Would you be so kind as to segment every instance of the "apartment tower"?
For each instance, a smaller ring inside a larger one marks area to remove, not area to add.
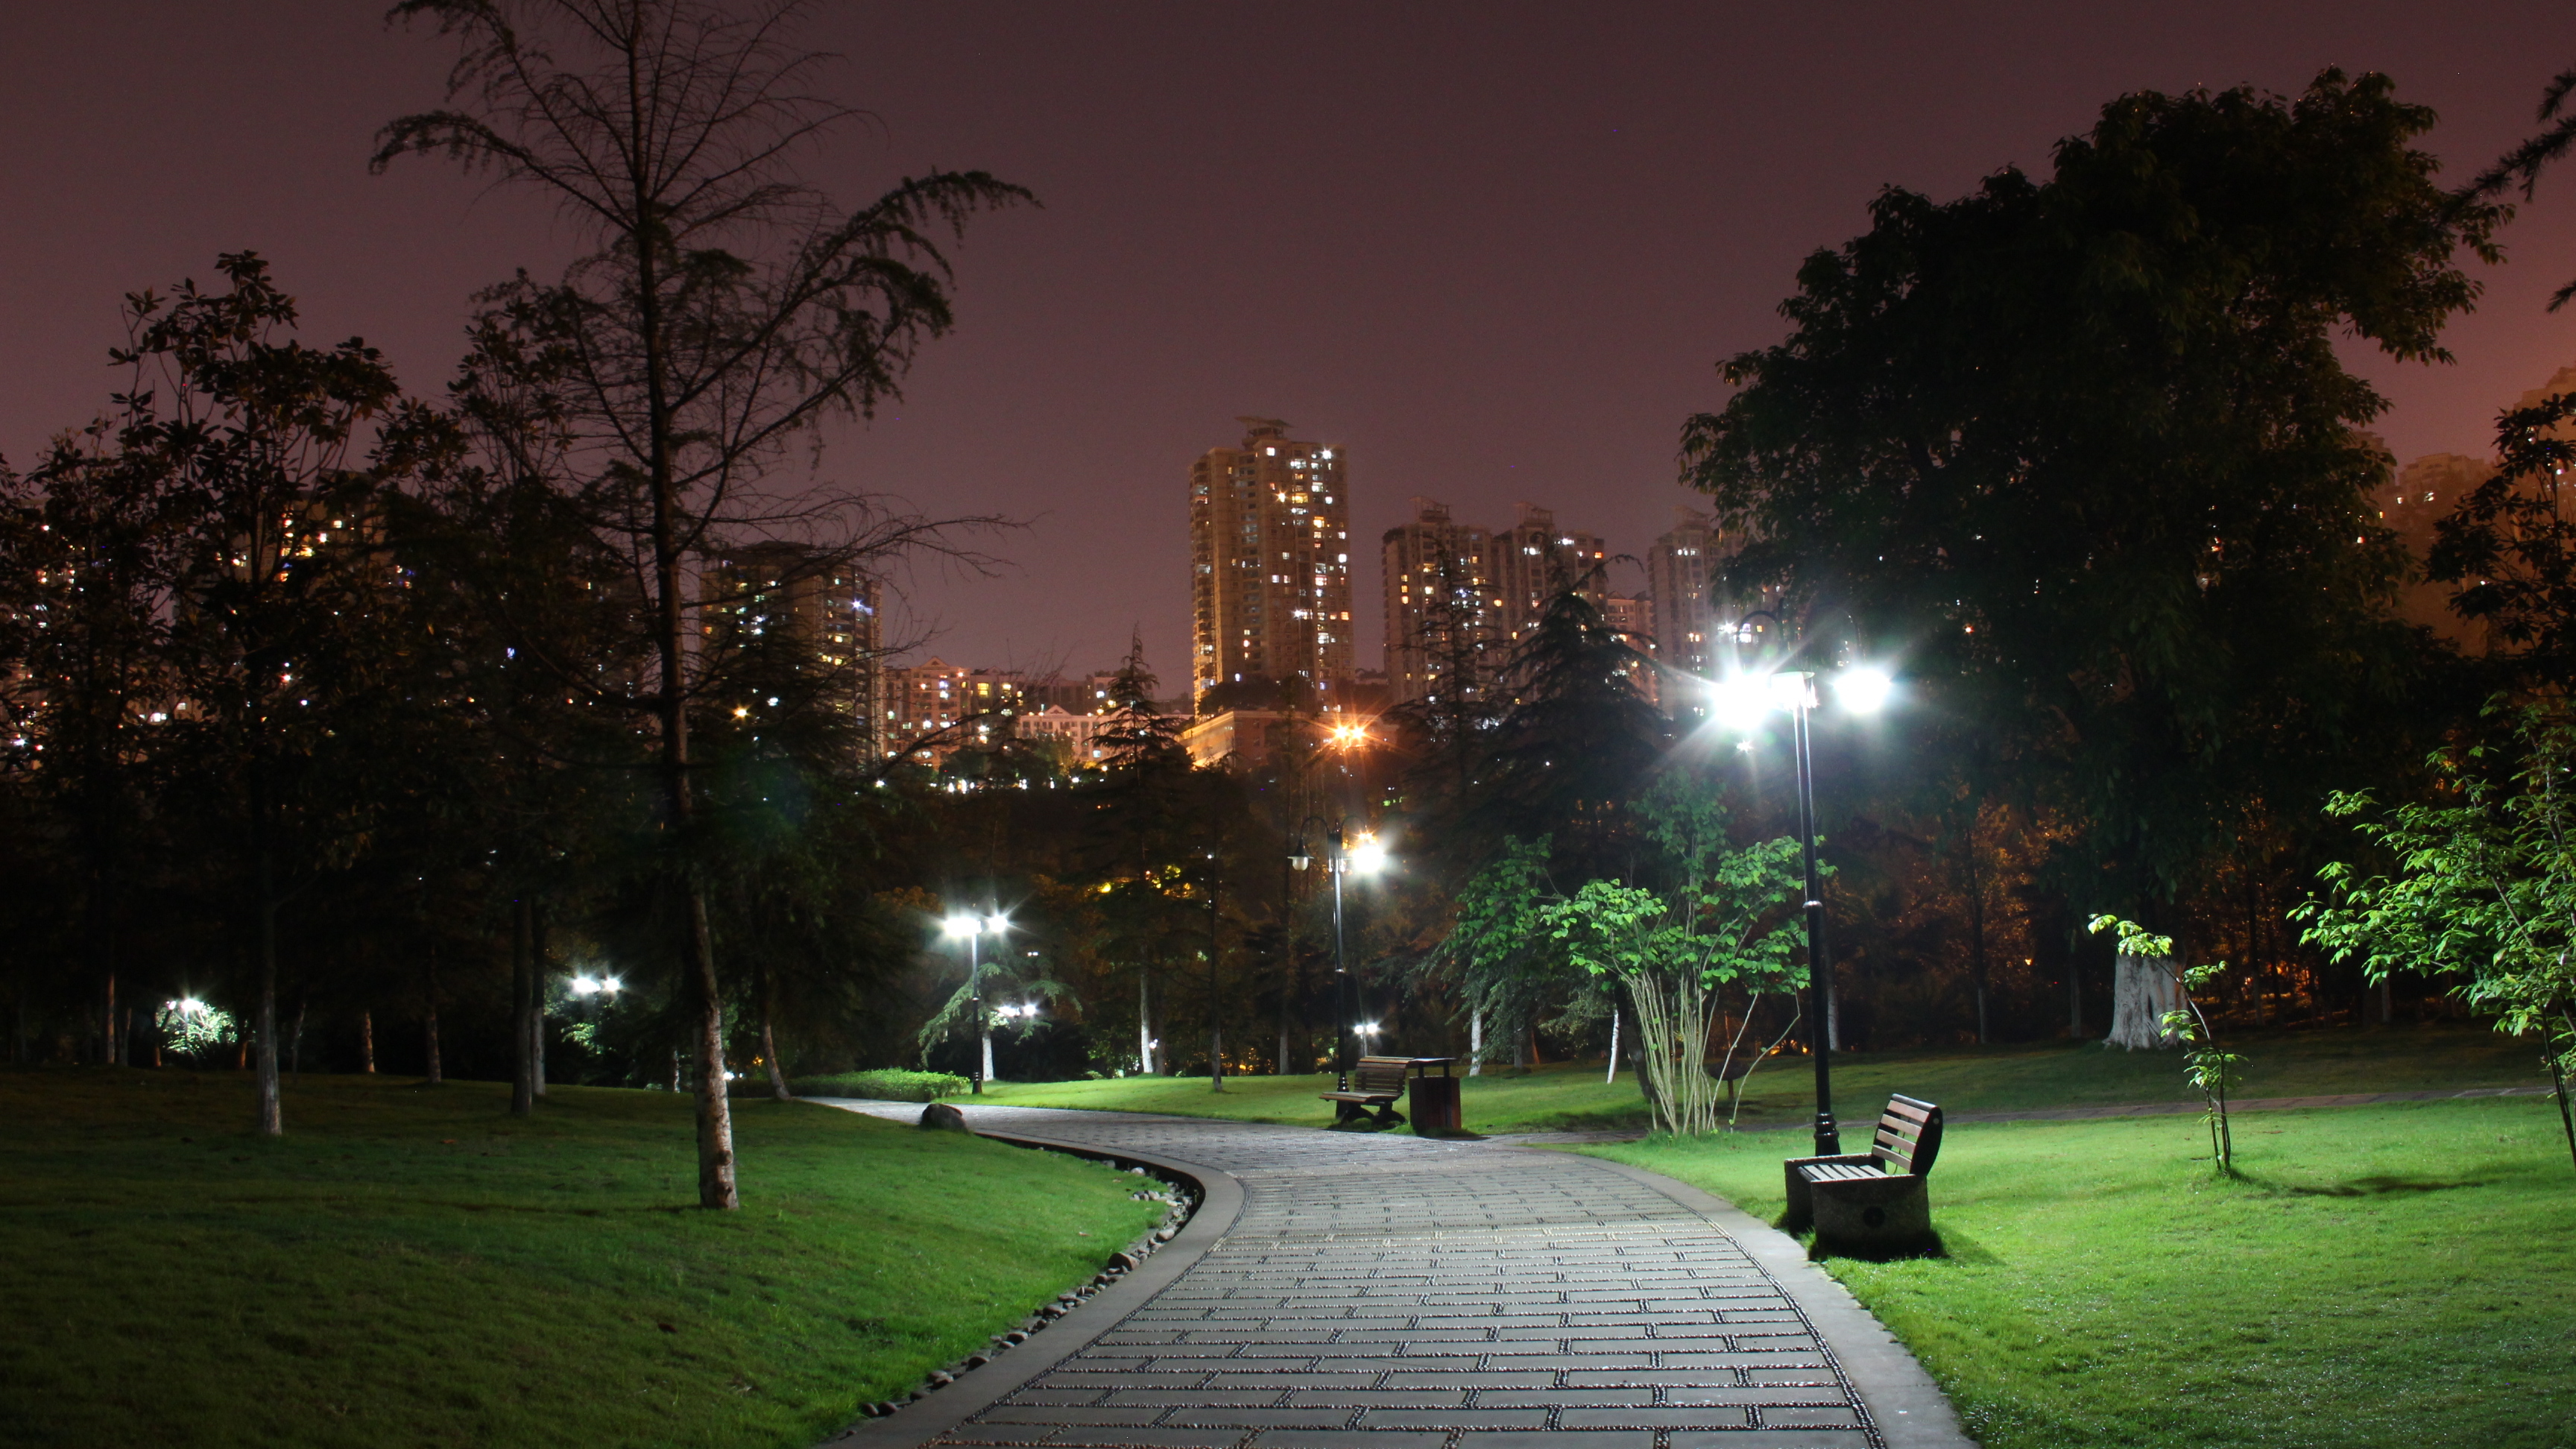
[[[1452,688],[1475,691],[1487,688],[1501,662],[1497,648],[1500,599],[1492,579],[1493,539],[1489,530],[1454,522],[1446,504],[1416,497],[1414,520],[1387,531],[1382,540],[1385,586],[1385,660],[1390,704],[1437,698]]]
[[[1606,547],[1599,535],[1558,529],[1553,511],[1524,502],[1517,505],[1519,518],[1514,527],[1493,537],[1492,572],[1499,601],[1498,632],[1506,647],[1515,646],[1535,630],[1551,598],[1572,588],[1599,608],[1606,604]]]
[[[1193,699],[1222,683],[1303,677],[1313,682],[1329,704],[1353,674],[1346,462],[1342,449],[1288,438],[1288,422],[1245,416],[1242,446],[1212,448],[1192,465],[1190,484],[1193,587]]]

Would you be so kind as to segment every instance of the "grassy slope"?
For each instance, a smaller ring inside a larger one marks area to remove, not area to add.
[[[288,1138],[252,1139],[247,1081],[234,1074],[96,1070],[0,1074],[0,1364],[0,1441],[15,1445],[187,1444],[198,1446],[806,1445],[854,1416],[860,1402],[898,1395],[1077,1280],[1154,1218],[1110,1169],[948,1134],[921,1132],[810,1105],[736,1101],[745,1210],[720,1216],[695,1210],[690,1103],[667,1094],[558,1088],[533,1122],[506,1117],[506,1088],[457,1082],[430,1091],[378,1078],[308,1078],[287,1096]]]
[[[1932,1182],[1935,1221],[1954,1257],[1883,1264],[1833,1260],[1828,1266],[1924,1360],[1989,1449],[2061,1449],[2065,1446],[2406,1446],[2435,1443],[2514,1449],[2576,1445],[2576,1348],[2567,1309],[2576,1299],[2576,1240],[2567,1229],[2576,1176],[2549,1099],[2494,1099],[2256,1114],[2239,1120],[2241,1183],[2212,1176],[2196,1118],[1962,1125],[1951,1130]],[[1669,1139],[1588,1149],[1695,1183],[1769,1220],[1781,1210],[1780,1138],[1740,1137],[1676,1145]]]
[[[1952,1111],[2004,1110],[2186,1099],[2177,1053],[2110,1052],[2097,1045],[2047,1044],[1837,1057],[1834,1076],[1838,1116],[1874,1117],[1891,1091],[1933,1099]],[[2232,1034],[2228,1044],[2247,1055],[2245,1097],[2545,1084],[2532,1048],[2473,1026],[2404,1026],[2371,1029]],[[1322,1125],[1331,1118],[1317,1077],[1229,1077],[1225,1093],[1211,1094],[1204,1079],[1142,1078],[1039,1084],[998,1083],[991,1099],[1014,1104],[1146,1111]],[[1547,1067],[1524,1077],[1491,1072],[1463,1083],[1465,1125],[1476,1131],[1643,1128],[1646,1117],[1631,1073],[1605,1085],[1601,1062]],[[1742,1120],[1746,1125],[1787,1124],[1810,1114],[1812,1078],[1804,1056],[1781,1056],[1767,1062],[1749,1081]]]

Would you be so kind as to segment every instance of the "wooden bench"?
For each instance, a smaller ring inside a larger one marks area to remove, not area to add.
[[[1853,1253],[1895,1253],[1921,1251],[1933,1245],[1928,1202],[1928,1177],[1939,1152],[1944,1120],[1939,1106],[1896,1094],[1877,1123],[1871,1148],[1867,1153],[1791,1159],[1784,1164],[1788,1205],[1782,1226],[1792,1233],[1814,1228],[1818,1247]]]
[[[1382,1126],[1401,1125],[1406,1119],[1394,1110],[1394,1102],[1404,1094],[1413,1059],[1405,1057],[1362,1056],[1352,1074],[1349,1089],[1320,1094],[1321,1099],[1336,1103],[1336,1124],[1352,1121],[1374,1112],[1376,1122]]]

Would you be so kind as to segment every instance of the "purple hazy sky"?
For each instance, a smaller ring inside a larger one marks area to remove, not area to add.
[[[821,5],[811,37],[848,58],[837,87],[883,122],[838,141],[813,172],[849,201],[930,166],[981,167],[1036,189],[1046,205],[981,221],[959,253],[960,330],[930,350],[900,404],[826,453],[830,476],[944,512],[1010,512],[1030,525],[993,543],[1010,562],[1000,578],[918,577],[910,601],[933,651],[966,663],[1104,667],[1137,625],[1168,684],[1185,676],[1187,612],[1185,474],[1196,453],[1235,440],[1237,414],[1275,415],[1350,451],[1362,661],[1378,656],[1376,537],[1420,494],[1499,526],[1525,498],[1639,553],[1687,496],[1670,481],[1681,419],[1723,399],[1713,362],[1781,335],[1776,309],[1801,255],[1860,230],[1868,197],[1889,182],[1950,198],[2005,163],[2034,167],[2119,91],[2246,83],[2293,92],[2324,65],[2383,70],[2445,118],[2429,143],[2462,176],[2527,132],[2541,85],[2576,54],[2563,6],[2495,3],[2026,5],[965,4]],[[371,179],[362,163],[383,119],[436,104],[450,51],[434,37],[385,29],[379,4],[276,0],[222,7],[96,0],[13,15],[0,113],[9,226],[0,236],[0,450],[15,464],[104,404],[121,294],[209,273],[218,250],[258,249],[303,302],[309,340],[365,335],[416,391],[435,392],[453,362],[469,293],[522,265],[548,272],[572,247],[548,209],[423,160]],[[2399,454],[2482,450],[2494,409],[2576,358],[2576,313],[2544,315],[2546,293],[2576,271],[2576,166],[2515,223],[2481,309],[2452,329],[2453,368],[2368,366],[2397,405],[2381,427]]]

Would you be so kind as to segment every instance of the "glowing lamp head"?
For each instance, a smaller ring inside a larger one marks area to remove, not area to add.
[[[1733,675],[1713,682],[1710,686],[1711,716],[1723,727],[1737,734],[1749,734],[1759,729],[1775,704],[1771,675],[1747,674]]]
[[[1383,868],[1387,862],[1387,853],[1384,845],[1373,835],[1362,835],[1348,846],[1346,853],[1349,869],[1362,874],[1371,874]]]
[[[975,915],[957,914],[946,917],[942,923],[943,934],[952,939],[964,939],[976,935],[981,928],[981,919]]]
[[[588,997],[599,993],[603,988],[601,982],[587,975],[575,975],[569,983],[571,992],[578,997]]]
[[[1834,678],[1834,690],[1837,701],[1843,708],[1857,714],[1872,714],[1884,707],[1893,691],[1895,683],[1887,672],[1875,667],[1861,667],[1843,671]]]
[[[1004,934],[1009,928],[1010,923],[1007,917],[999,912],[995,912],[986,917],[983,924],[986,931],[996,935]]]

